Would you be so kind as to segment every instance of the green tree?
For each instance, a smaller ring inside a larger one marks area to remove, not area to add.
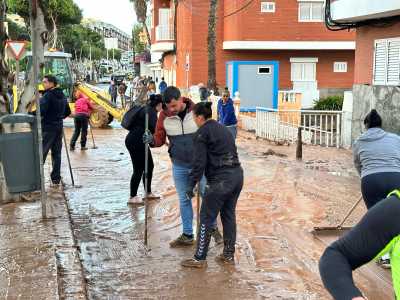
[[[7,19],[8,27],[8,35],[11,40],[24,40],[28,41],[30,40],[30,36],[28,30],[24,27],[21,26],[9,19]]]
[[[151,45],[151,40],[149,31],[146,23],[147,15],[147,7],[150,1],[151,0],[130,0],[134,5],[134,9],[136,13],[137,17],[137,21],[141,24],[142,24],[144,30],[146,34],[148,45]]]
[[[76,24],[74,25],[66,26],[61,29],[60,32],[59,38],[65,52],[71,53],[75,58],[80,58],[81,55],[84,58],[90,58],[97,60],[105,56],[106,51],[104,46],[104,42],[102,36],[96,32],[80,24]],[[75,52],[79,53],[79,57],[75,57]]]
[[[46,25],[50,33],[50,39],[51,47],[56,47],[58,40],[58,28],[68,25],[73,24],[79,24],[82,18],[82,13],[79,7],[75,4],[73,0],[40,0],[39,4],[43,11]],[[17,14],[24,18],[27,24],[29,19],[29,0],[7,0],[9,11]]]
[[[122,55],[122,51],[118,49],[115,49],[111,51],[114,51],[114,59],[118,60],[118,61],[120,60]]]

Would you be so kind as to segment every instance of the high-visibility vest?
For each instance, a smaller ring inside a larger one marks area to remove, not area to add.
[[[375,258],[375,260],[381,257],[386,254],[390,254],[390,259],[392,278],[393,285],[396,297],[396,299],[400,299],[400,235],[398,235],[389,242],[386,246]],[[396,196],[400,201],[400,190],[393,190],[388,196],[388,197],[392,196]]]

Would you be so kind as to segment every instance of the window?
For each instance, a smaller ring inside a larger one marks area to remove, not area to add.
[[[303,1],[299,2],[299,22],[323,22],[324,20],[324,1]]]
[[[344,73],[347,72],[347,62],[334,62],[334,72]]]
[[[292,58],[290,59],[291,63],[291,81],[316,81],[316,63],[318,62],[318,58]]]
[[[374,74],[373,78],[376,85],[400,85],[400,38],[393,38],[395,39],[376,40],[375,43],[374,66]]]
[[[271,74],[271,67],[267,66],[261,66],[263,67],[258,67],[258,74]]]
[[[264,13],[274,13],[275,11],[275,2],[261,2],[261,12]]]

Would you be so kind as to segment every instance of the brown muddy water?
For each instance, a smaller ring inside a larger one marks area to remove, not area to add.
[[[73,171],[78,188],[69,186],[65,189],[74,237],[83,269],[85,291],[89,299],[276,299],[310,300],[331,299],[323,287],[318,274],[318,260],[325,247],[332,239],[316,239],[310,232],[314,226],[336,224],[359,196],[359,180],[353,170],[350,153],[344,150],[330,149],[318,147],[304,147],[304,162],[295,161],[295,147],[276,146],[264,141],[256,140],[250,134],[241,132],[238,141],[239,155],[245,171],[245,185],[237,206],[238,238],[235,266],[222,266],[214,262],[214,257],[223,249],[212,244],[208,259],[208,268],[204,270],[192,270],[179,267],[181,259],[192,256],[194,249],[170,249],[168,243],[181,233],[178,201],[171,176],[171,165],[165,148],[152,149],[155,166],[153,181],[153,192],[161,194],[163,199],[151,203],[149,213],[149,249],[143,245],[144,217],[144,208],[127,206],[132,168],[129,155],[124,145],[126,130],[114,129],[94,130],[97,148],[83,152],[78,149],[71,153]],[[390,287],[370,270],[366,269],[356,275],[356,282],[370,299],[393,299]],[[55,275],[62,279],[71,273],[78,274],[76,270],[77,257],[67,251],[62,255],[58,255],[58,273],[56,261],[36,262],[43,267],[54,268]],[[361,205],[348,221],[350,225],[358,220],[365,210]],[[64,158],[63,180],[70,183]],[[63,289],[68,291],[68,279],[62,288],[55,286],[63,296]],[[2,248],[12,250],[16,247],[5,244]],[[67,137],[72,133],[67,129]]]
[[[351,157],[348,152],[316,147],[306,147],[304,163],[294,161],[294,147],[275,147],[266,142],[253,140],[250,135],[243,133],[238,142],[241,160],[245,171],[245,186],[238,205],[238,238],[237,265],[232,268],[220,266],[214,262],[213,257],[222,250],[212,245],[207,271],[182,269],[179,264],[182,258],[192,255],[193,249],[177,250],[168,248],[168,242],[180,234],[180,223],[178,203],[171,176],[171,167],[165,148],[153,150],[156,165],[152,189],[163,196],[163,200],[150,204],[150,251],[143,246],[144,208],[129,208],[126,204],[131,167],[129,156],[124,147],[124,130],[97,130],[95,134],[99,148],[83,153],[76,151],[73,155],[76,176],[83,188],[69,191],[67,195],[70,203],[74,231],[81,248],[84,268],[88,284],[89,299],[101,299],[107,297],[111,299],[180,299],[330,299],[321,284],[316,263],[325,246],[311,235],[310,231],[314,225],[322,223],[335,223],[359,193],[358,180],[351,164]],[[372,300],[376,296],[375,289],[369,292],[369,285],[365,280],[361,283]],[[285,158],[279,155],[267,156],[263,155],[269,148],[289,157]],[[363,213],[361,206],[358,215]]]

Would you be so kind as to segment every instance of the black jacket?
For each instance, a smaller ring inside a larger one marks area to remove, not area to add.
[[[60,88],[55,88],[46,91],[40,100],[40,106],[42,121],[42,127],[44,131],[58,130],[63,127],[63,119],[69,116],[71,113],[67,100],[64,94]]]
[[[153,134],[154,134],[156,125],[157,123],[157,112],[154,108],[149,105],[148,105],[144,107],[135,115],[135,116],[130,129],[129,130],[129,134],[135,136],[131,138],[136,142],[134,143],[143,143],[142,138],[143,140],[143,135],[145,131],[145,129],[146,107],[147,107],[149,116],[148,125],[149,131]]]
[[[194,156],[193,167],[190,176],[190,185],[188,191],[193,190],[194,187],[204,174],[208,182],[216,180],[219,174],[228,168],[232,168],[239,167],[240,165],[234,138],[228,129],[214,120],[209,120],[201,127],[197,131],[194,138]]]

